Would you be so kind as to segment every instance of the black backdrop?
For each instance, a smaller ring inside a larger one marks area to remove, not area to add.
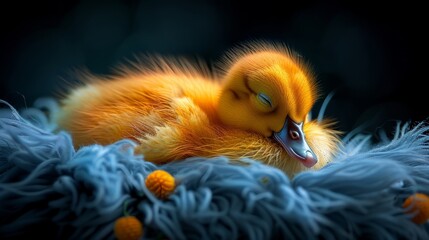
[[[297,1],[286,2],[285,6],[279,3],[264,1],[255,3],[232,1],[93,1],[49,1],[1,3],[0,70],[0,97],[18,107],[29,105],[40,96],[52,96],[59,89],[64,88],[63,78],[73,82],[72,70],[85,68],[98,74],[109,74],[114,66],[141,53],[158,53],[166,55],[198,56],[208,61],[217,61],[225,50],[245,41],[261,39],[285,42],[313,65],[324,96],[335,89],[336,93],[327,111],[327,116],[337,120],[339,129],[347,132],[363,122],[370,122],[368,130],[373,131],[387,122],[412,120],[419,121],[429,117],[429,110],[426,90],[422,83],[428,80],[426,54],[428,49],[426,17],[425,8],[413,2],[388,3],[390,5],[356,3]],[[320,100],[315,107],[315,113],[321,105]]]

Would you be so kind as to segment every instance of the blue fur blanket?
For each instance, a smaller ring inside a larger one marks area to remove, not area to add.
[[[160,166],[145,161],[144,157],[133,153],[134,142],[123,140],[108,146],[91,145],[75,150],[68,132],[53,133],[54,126],[40,109],[47,109],[54,113],[56,106],[53,101],[41,100],[36,107],[19,113],[14,110],[4,111],[0,120],[0,239],[28,238],[61,239],[114,239],[113,226],[116,219],[122,216],[125,204],[129,213],[140,219],[144,226],[144,239],[345,239],[429,239],[429,223],[418,225],[412,222],[401,206],[405,198],[416,192],[429,194],[429,128],[421,124],[414,127],[398,127],[394,138],[375,145],[371,144],[368,136],[358,135],[344,141],[343,149],[333,162],[319,171],[302,173],[291,179],[278,170],[251,160],[248,166],[231,165],[224,156],[212,159],[192,158]],[[179,183],[175,191],[167,200],[159,200],[147,189],[144,183],[146,176],[156,169],[162,169],[171,173]]]

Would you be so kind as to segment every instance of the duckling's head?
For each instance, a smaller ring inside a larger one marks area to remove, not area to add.
[[[308,144],[303,129],[304,122],[317,97],[317,91],[315,83],[308,69],[294,57],[288,50],[263,49],[244,52],[234,60],[225,74],[224,83],[220,96],[217,109],[220,120],[225,124],[233,127],[254,132],[274,139],[287,151],[290,156],[302,162],[305,167],[313,167],[317,162],[317,157]]]

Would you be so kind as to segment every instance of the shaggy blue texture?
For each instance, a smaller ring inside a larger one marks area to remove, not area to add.
[[[403,199],[416,192],[429,193],[429,127],[421,126],[398,128],[395,138],[377,146],[371,146],[368,136],[358,135],[346,141],[342,153],[330,164],[318,172],[303,172],[291,180],[277,169],[249,160],[249,166],[230,164],[226,158],[221,157],[212,159],[194,158],[159,166],[145,161],[143,157],[133,153],[134,142],[124,140],[108,146],[94,145],[75,150],[67,132],[51,133],[55,127],[40,110],[28,109],[19,115],[15,110],[4,112],[0,118],[0,239],[39,236],[50,239],[114,239],[113,226],[116,219],[122,216],[124,209],[144,223],[145,239],[364,239],[429,239],[429,224],[415,225],[401,207]],[[145,187],[144,178],[155,169],[163,169],[174,175],[179,184],[172,196],[165,201],[159,200]],[[56,112],[55,102],[44,100],[37,103],[37,107]]]

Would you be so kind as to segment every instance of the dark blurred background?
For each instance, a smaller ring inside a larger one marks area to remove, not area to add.
[[[429,117],[429,108],[427,104],[427,90],[422,84],[427,81],[427,54],[428,46],[426,16],[423,6],[409,2],[382,4],[345,3],[333,1],[318,2],[310,1],[291,1],[284,4],[260,0],[256,3],[232,1],[105,1],[51,1],[10,1],[1,5],[0,72],[0,98],[8,101],[18,108],[31,105],[37,97],[54,96],[57,91],[65,88],[65,80],[73,81],[72,70],[85,68],[97,74],[109,74],[116,65],[143,53],[155,53],[193,57],[198,56],[210,62],[218,61],[225,51],[245,41],[263,39],[286,43],[311,63],[319,81],[323,98],[332,91],[336,93],[326,112],[327,116],[337,120],[339,129],[346,132],[365,122],[369,122],[368,131],[374,130],[386,123],[396,121],[420,121]],[[320,99],[314,109],[316,113],[321,104]]]

